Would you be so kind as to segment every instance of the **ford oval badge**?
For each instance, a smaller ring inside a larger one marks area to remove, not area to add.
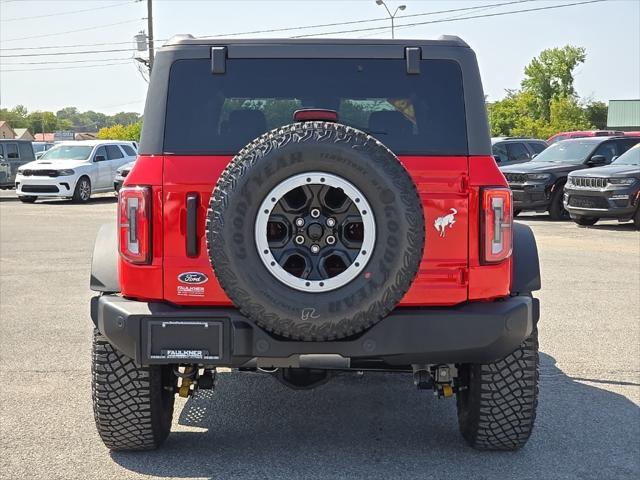
[[[177,278],[181,283],[194,285],[195,284],[202,284],[208,282],[208,277],[204,273],[198,272],[185,272],[180,274]]]

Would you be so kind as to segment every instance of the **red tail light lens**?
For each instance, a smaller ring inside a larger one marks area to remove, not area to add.
[[[482,199],[482,213],[483,217],[482,228],[482,243],[483,263],[495,263],[500,262],[508,258],[512,252],[512,226],[513,222],[512,205],[512,194],[509,188],[488,188],[483,190]]]
[[[122,188],[119,193],[119,251],[123,258],[132,263],[139,264],[149,264],[151,259],[151,237],[150,233],[151,227],[150,209],[151,203],[151,192],[149,187],[132,186]]]

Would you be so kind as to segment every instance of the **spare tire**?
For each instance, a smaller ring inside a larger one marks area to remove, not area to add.
[[[219,283],[241,313],[274,334],[297,340],[314,341],[341,339],[365,330],[383,318],[397,305],[412,283],[421,262],[425,235],[422,205],[414,183],[395,155],[380,142],[363,132],[341,124],[314,121],[289,125],[266,133],[242,149],[223,172],[211,196],[206,231],[209,256]]]

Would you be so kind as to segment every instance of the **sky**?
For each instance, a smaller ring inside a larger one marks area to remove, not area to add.
[[[147,55],[134,50],[133,35],[146,28],[146,0],[0,0],[0,105],[5,108],[23,105],[30,111],[56,111],[67,106],[113,114],[122,111],[143,112],[147,84],[132,57]],[[580,96],[599,100],[640,98],[640,0],[610,0],[561,8],[471,19],[465,17],[571,4],[582,0],[537,0],[494,6],[509,0],[470,1],[464,0],[386,0],[392,12],[403,3],[407,8],[396,17],[396,38],[418,39],[435,38],[443,34],[459,35],[474,49],[478,58],[485,91],[490,101],[504,97],[506,89],[519,88],[525,66],[543,49],[570,44],[585,47],[587,54],[586,62],[576,70],[575,87]],[[280,37],[376,27],[387,27],[379,30],[331,34],[324,36],[348,38],[390,38],[390,23],[383,7],[369,0],[153,0],[154,31],[156,39],[163,40],[180,33],[190,33],[196,36],[214,36],[252,31],[362,20],[381,19],[375,22],[264,34],[247,34],[243,37]],[[448,21],[401,28],[402,23],[436,21]],[[480,7],[475,10],[433,14],[442,10],[462,9],[468,7]],[[68,54],[93,50],[118,50],[109,52]],[[411,18],[400,15],[430,14]]]

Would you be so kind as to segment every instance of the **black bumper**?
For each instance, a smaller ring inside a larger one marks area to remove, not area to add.
[[[637,186],[625,188],[586,189],[565,187],[563,200],[565,208],[572,217],[591,217],[627,220],[632,218],[639,207],[639,190]]]
[[[513,197],[513,206],[514,210],[526,210],[544,211],[548,209],[550,204],[551,196],[550,190],[548,186],[544,184],[536,183],[538,184],[528,184],[513,186],[515,185],[510,185]]]
[[[119,350],[142,365],[186,363],[239,367],[254,359],[285,359],[297,355],[320,354],[334,354],[350,359],[379,359],[394,365],[407,365],[413,363],[484,363],[502,358],[515,349],[531,332],[539,317],[539,300],[526,296],[510,297],[499,301],[470,303],[446,308],[398,309],[358,337],[338,341],[316,342],[292,341],[272,336],[234,309],[226,308],[197,308],[179,307],[157,302],[149,303],[130,300],[114,295],[94,296],[91,301],[91,317],[98,330]]]

